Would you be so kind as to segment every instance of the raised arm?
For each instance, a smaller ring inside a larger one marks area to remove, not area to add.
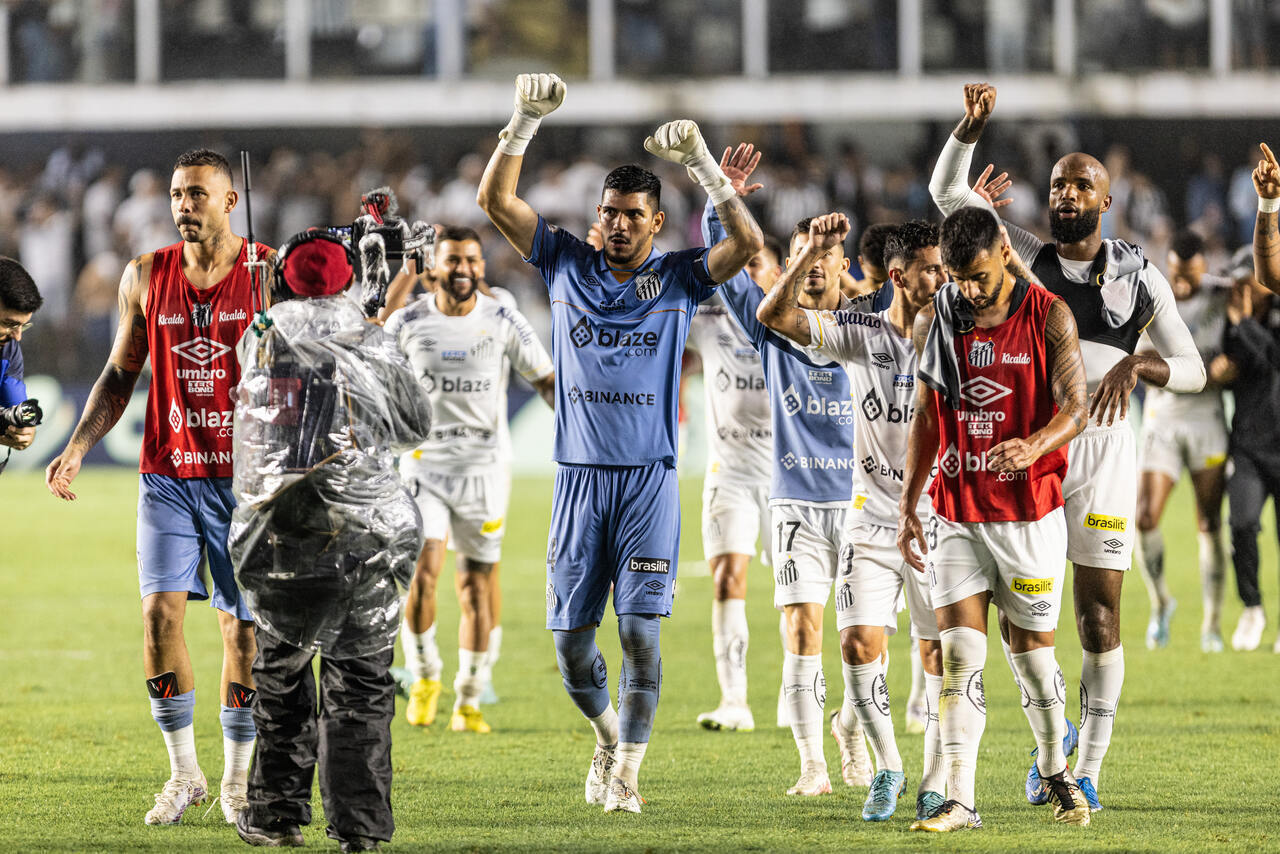
[[[850,230],[849,220],[843,213],[832,213],[811,219],[807,243],[786,268],[781,277],[757,308],[756,315],[758,320],[771,329],[784,335],[802,346],[810,346],[812,339],[808,316],[798,304],[800,286],[820,259],[846,238]]]
[[[1259,144],[1264,157],[1252,174],[1254,186],[1259,198],[1254,234],[1253,251],[1256,280],[1274,293],[1280,293],[1280,166],[1275,155],[1266,144]]]
[[[985,84],[967,84],[964,88],[964,116],[948,138],[936,164],[928,187],[932,197],[945,216],[965,206],[990,206],[977,194],[972,191],[967,182],[974,147],[994,109],[996,97],[996,88]]]
[[[644,146],[650,153],[686,167],[690,175],[707,193],[725,230],[725,237],[710,248],[707,255],[707,269],[713,281],[723,283],[740,271],[763,246],[763,233],[725,173],[710,154],[697,126],[693,121],[685,119],[666,123],[645,140]]]
[[[68,488],[80,469],[84,455],[115,425],[127,406],[148,355],[146,320],[141,298],[150,275],[151,255],[145,255],[130,262],[123,274],[118,292],[118,329],[107,364],[91,391],[83,413],[66,448],[46,468],[46,484],[53,494],[65,500],[73,500],[77,497]]]
[[[504,237],[526,258],[531,255],[539,215],[516,193],[524,152],[543,118],[554,110],[564,101],[566,86],[555,74],[522,74],[517,76],[515,87],[515,110],[507,126],[500,132],[498,145],[487,166],[479,186],[477,202]]]
[[[1051,303],[1045,325],[1046,351],[1052,395],[1058,410],[1046,425],[1025,439],[1015,438],[1000,443],[989,451],[987,457],[990,469],[999,472],[1012,472],[1026,469],[1042,456],[1064,445],[1081,432],[1086,425],[1086,379],[1074,316],[1063,300],[1056,299]]]
[[[924,381],[917,381],[913,413],[909,427],[907,452],[904,467],[903,487],[899,503],[899,529],[897,544],[905,561],[917,571],[924,572],[923,555],[927,553],[927,542],[917,512],[918,503],[938,453],[939,431],[932,390]],[[931,302],[921,310],[915,318],[912,335],[918,358],[923,354],[929,330],[934,318],[934,309]]]

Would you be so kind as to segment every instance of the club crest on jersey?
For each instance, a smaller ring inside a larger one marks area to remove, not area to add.
[[[661,281],[658,275],[652,271],[647,271],[637,277],[634,281],[635,293],[638,300],[647,301],[656,297],[659,293],[661,289]]]
[[[473,345],[470,349],[470,354],[479,360],[486,361],[492,358],[494,351],[494,339],[486,336]]]
[[[991,366],[994,362],[994,345],[992,341],[978,341],[976,340],[971,343],[968,353],[968,361],[971,366],[977,368],[983,368]]]
[[[191,306],[191,314],[192,324],[199,329],[207,329],[213,320],[212,303],[193,303]]]

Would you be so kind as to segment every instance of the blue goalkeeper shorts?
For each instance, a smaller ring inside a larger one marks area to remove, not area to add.
[[[677,573],[680,520],[679,493],[676,471],[660,461],[648,465],[631,467],[559,465],[555,479],[552,518],[548,541],[546,607],[548,629],[567,630],[600,623],[612,585],[615,614],[654,614],[670,617]]]
[[[236,584],[228,549],[228,531],[236,501],[231,488],[231,478],[180,478],[143,472],[140,476],[137,535],[137,554],[140,590],[143,597],[153,593],[186,591],[189,599],[209,599],[212,606],[245,621],[253,620]],[[202,555],[207,557],[213,591],[211,596],[198,573]]]

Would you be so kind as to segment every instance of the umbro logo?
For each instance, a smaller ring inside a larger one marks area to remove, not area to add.
[[[1001,399],[1011,394],[1012,390],[985,377],[977,377],[962,384],[960,394],[963,399],[979,407],[984,408]]]
[[[1048,602],[1043,600],[1038,600],[1030,604],[1030,607],[1040,613],[1044,613],[1051,609],[1052,605]]]
[[[655,579],[645,583],[644,586],[650,590],[655,591],[661,591],[665,589],[665,584],[662,582]]]
[[[894,361],[893,357],[889,354],[882,352],[877,352],[872,354],[872,359],[876,366],[883,369],[888,370]]]
[[[173,347],[171,351],[190,361],[202,366],[206,366],[210,364],[216,359],[230,351],[231,347],[203,336],[200,336]]]
[[[1116,538],[1110,538],[1102,543],[1110,549],[1119,550],[1124,544],[1124,542]]]

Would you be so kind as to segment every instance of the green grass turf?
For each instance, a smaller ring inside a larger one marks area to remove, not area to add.
[[[1280,754],[1280,657],[1271,654],[1272,632],[1259,653],[1204,656],[1198,649],[1199,598],[1194,529],[1186,483],[1178,488],[1166,521],[1169,575],[1181,606],[1169,648],[1152,654],[1142,644],[1148,606],[1140,578],[1131,574],[1124,595],[1127,677],[1114,741],[1102,775],[1104,810],[1087,830],[1054,825],[1049,807],[1029,807],[1021,795],[1030,739],[1011,676],[994,642],[987,662],[988,724],[978,766],[978,798],[986,829],[942,838],[907,833],[914,797],[905,798],[892,821],[871,825],[859,820],[864,792],[838,782],[839,752],[824,740],[837,791],[816,800],[784,797],[799,770],[790,732],[773,728],[781,659],[768,570],[753,564],[749,593],[751,702],[760,729],[750,734],[715,734],[698,730],[693,718],[717,702],[709,626],[710,578],[694,574],[699,560],[699,481],[685,483],[683,560],[690,572],[681,579],[674,618],[663,627],[665,687],[639,786],[649,801],[642,815],[608,815],[583,803],[583,780],[593,745],[589,728],[562,691],[549,634],[543,630],[545,537],[551,482],[541,479],[516,482],[503,566],[505,642],[495,681],[502,703],[485,711],[496,731],[488,737],[446,732],[447,715],[427,731],[394,723],[394,805],[398,828],[391,850],[892,850],[1029,851],[1104,850],[1128,851],[1277,850],[1275,764]],[[5,541],[0,571],[0,836],[12,850],[239,850],[243,846],[217,810],[193,809],[180,827],[146,828],[141,819],[169,770],[161,740],[149,714],[140,665],[140,626],[134,560],[136,474],[99,468],[80,475],[77,503],[65,506],[47,494],[38,474],[6,474],[1,481]],[[215,693],[221,652],[214,618],[204,603],[191,603],[187,635],[199,684],[196,725],[199,756],[214,789],[223,759]],[[446,667],[445,705],[455,665],[457,608],[449,583],[441,585],[440,630]],[[909,683],[906,631],[893,638],[890,683],[898,726]],[[1067,606],[1058,651],[1070,687],[1069,713],[1075,717],[1079,649]],[[842,694],[834,618],[829,615],[825,651],[829,710]],[[912,796],[919,778],[921,737],[898,734]],[[612,615],[599,632],[615,688],[619,656]],[[1264,533],[1264,588],[1275,597],[1275,540]],[[329,848],[317,792],[315,821],[305,832],[308,847]],[[1223,625],[1233,628],[1241,606],[1230,591]]]

